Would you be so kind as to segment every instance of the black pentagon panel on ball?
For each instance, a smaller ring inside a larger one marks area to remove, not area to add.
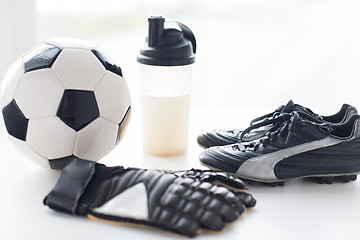
[[[116,145],[119,144],[120,139],[121,140],[123,133],[123,132],[127,126],[126,125],[128,124],[131,112],[131,107],[129,106],[123,118],[119,124],[118,125],[118,131],[116,141]]]
[[[56,114],[65,124],[72,128],[76,131],[80,130],[86,126],[95,119],[99,117],[99,111],[94,93],[92,91],[78,90],[65,90]]]
[[[122,77],[122,72],[121,67],[115,64],[110,62],[109,59],[108,59],[96,49],[93,49],[91,50],[94,54],[104,66],[106,70],[110,71]]]
[[[51,68],[51,67],[60,53],[62,49],[58,47],[51,45],[47,44],[43,44],[33,50],[28,54],[23,57],[25,74],[27,72],[28,72],[45,68]]]
[[[18,106],[15,100],[12,100],[9,104],[2,109],[3,116],[6,128],[9,134],[14,137],[21,140],[26,141],[27,130],[28,126],[28,121],[29,121],[24,115],[21,110]]]

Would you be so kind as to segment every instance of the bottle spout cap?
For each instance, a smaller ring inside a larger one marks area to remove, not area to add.
[[[149,25],[148,34],[148,46],[151,47],[155,47],[159,42],[161,36],[164,30],[164,26],[165,20],[166,19],[161,16],[153,16],[148,18]]]
[[[166,19],[161,16],[152,16],[148,18],[149,25],[148,34],[144,46],[140,49],[140,53],[137,58],[138,62],[146,65],[169,66],[178,66],[191,64],[195,62],[196,44],[195,36],[187,26],[179,22],[174,22],[180,27],[176,28],[165,28]]]

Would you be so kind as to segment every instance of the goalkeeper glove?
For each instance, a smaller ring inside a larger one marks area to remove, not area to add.
[[[233,222],[242,214],[247,207],[252,207],[255,203],[255,199],[244,191],[246,187],[240,180],[227,174],[214,173],[210,171],[192,170],[176,174],[164,171],[117,167],[108,167],[94,162],[76,159],[64,169],[57,183],[44,200],[44,204],[55,210],[66,212],[76,215],[85,215],[92,219],[132,223],[152,226],[190,236],[195,236],[200,228],[215,230],[221,230],[227,222]],[[237,193],[223,187],[211,183],[217,179],[241,191]]]

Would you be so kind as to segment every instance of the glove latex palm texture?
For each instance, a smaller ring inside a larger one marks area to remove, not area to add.
[[[209,171],[195,170],[180,172],[174,172],[117,167],[109,167],[93,162],[76,159],[64,169],[56,185],[44,200],[44,204],[53,209],[77,215],[84,215],[92,219],[110,221],[131,223],[152,226],[190,236],[195,236],[200,228],[215,230],[221,230],[227,222],[233,222],[249,207],[253,207],[256,201],[251,195],[245,192],[246,186],[241,180],[228,174]],[[232,189],[214,185],[213,183],[219,183]]]

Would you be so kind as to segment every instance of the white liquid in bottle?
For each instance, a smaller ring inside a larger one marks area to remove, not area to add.
[[[149,154],[163,156],[179,154],[186,152],[188,139],[189,117],[190,94],[188,94],[177,96],[165,97],[151,96],[142,94],[142,109],[143,145],[144,151]]]

